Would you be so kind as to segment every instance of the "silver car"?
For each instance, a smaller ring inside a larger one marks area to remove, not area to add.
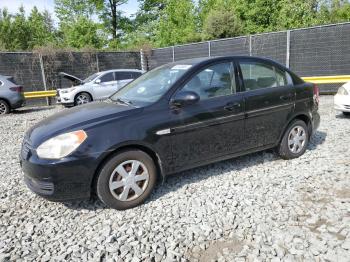
[[[12,109],[16,109],[25,105],[25,100],[23,92],[23,87],[16,84],[13,78],[14,77],[0,75],[0,115],[8,114]]]
[[[57,101],[63,105],[67,107],[75,106],[88,103],[92,101],[99,100],[103,100],[108,98],[121,88],[130,82],[142,75],[142,71],[134,69],[119,69],[117,70],[110,70],[96,73],[83,80],[71,75],[61,72],[60,76],[69,80],[73,82],[73,86],[69,88],[58,89],[58,96]]]

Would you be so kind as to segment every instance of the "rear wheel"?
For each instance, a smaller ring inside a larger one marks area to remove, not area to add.
[[[285,133],[279,146],[278,150],[278,154],[284,159],[290,159],[297,158],[304,154],[306,150],[309,140],[309,135],[307,126],[304,121],[299,120],[295,120],[290,124]]]
[[[0,100],[0,115],[4,115],[9,113],[10,111],[10,107],[6,101],[1,99]]]
[[[139,150],[128,150],[117,154],[106,162],[102,168],[97,179],[96,188],[97,197],[108,206],[115,209],[123,210],[135,207],[139,205],[145,201],[151,193],[155,185],[157,176],[156,175],[156,167],[151,157],[145,153]]]
[[[75,98],[74,103],[76,106],[79,105],[81,105],[89,103],[93,100],[92,99],[91,95],[85,92],[84,92],[77,94]]]

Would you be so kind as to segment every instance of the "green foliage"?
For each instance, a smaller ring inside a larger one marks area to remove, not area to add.
[[[23,7],[21,7],[18,12],[14,16],[8,13],[7,9],[2,10],[0,17],[0,37],[1,49],[6,50],[30,50],[37,46],[45,45],[53,41],[55,32],[51,18],[48,12],[39,12],[37,8],[33,8],[29,16],[27,17]]]
[[[27,14],[22,6],[15,14],[10,14],[6,8],[0,10],[0,50],[32,50],[44,46],[54,46],[58,48],[92,49],[114,49],[123,50],[138,49],[144,46],[166,46],[204,40],[273,31],[350,21],[350,0],[157,0],[138,0],[139,9],[133,17],[126,17],[122,11],[121,5],[127,2],[127,0],[55,0],[55,10],[58,21],[58,26],[54,25],[51,14],[46,11],[41,12],[35,7]]]
[[[221,8],[217,10],[214,9],[210,11],[204,22],[203,30],[204,38],[205,40],[209,40],[221,38],[226,38],[230,37],[239,36],[242,32],[242,23],[233,11],[225,8]]]
[[[79,49],[84,48],[94,48],[99,49],[104,46],[104,38],[101,31],[99,31],[100,26],[87,17],[81,16],[77,18],[77,20],[71,23],[67,23],[62,25],[61,30],[64,40],[65,46],[71,47]]]
[[[158,45],[161,46],[173,45],[183,43],[194,41],[200,39],[198,32],[196,30],[196,25],[195,8],[193,2],[190,0],[168,0],[167,5],[161,15],[156,34],[156,40]]]

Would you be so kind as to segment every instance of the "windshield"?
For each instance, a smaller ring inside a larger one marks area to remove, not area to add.
[[[102,73],[96,73],[92,75],[85,79],[83,82],[86,83],[90,82],[100,75]]]
[[[157,68],[143,75],[132,82],[120,90],[111,97],[112,100],[115,101],[121,100],[132,104],[147,105],[155,102],[161,98],[169,89],[192,65],[176,65],[172,64],[170,65],[165,65]]]

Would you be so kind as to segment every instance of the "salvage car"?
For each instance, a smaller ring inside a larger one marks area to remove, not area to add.
[[[73,86],[69,88],[58,89],[57,96],[57,102],[60,103],[66,107],[70,107],[85,104],[97,100],[102,100],[106,99],[113,94],[118,90],[130,82],[142,75],[142,71],[134,69],[120,69],[116,70],[111,70],[99,72],[94,74],[83,80],[71,75],[61,72],[60,76],[71,81],[73,84]]]
[[[4,76],[0,75],[0,115],[4,115],[9,113],[12,111],[11,110],[19,108],[25,105],[25,100],[23,92],[23,87],[17,84],[16,83],[13,77],[9,76]]]
[[[342,112],[344,115],[349,116],[350,116],[350,81],[339,88],[337,93],[334,97],[334,106],[335,110]]]
[[[305,153],[311,136],[319,126],[320,116],[318,112],[319,92],[317,86],[305,82],[284,66],[267,59],[248,57],[217,57],[215,58],[202,58],[180,61],[158,67],[143,75],[120,90],[104,102],[92,103],[60,112],[35,125],[26,133],[23,143],[20,160],[24,173],[24,181],[31,190],[48,199],[60,201],[89,198],[93,192],[108,206],[120,210],[131,208],[143,203],[151,193],[158,179],[178,172],[262,150],[274,148],[283,159],[291,159],[299,157]]]

